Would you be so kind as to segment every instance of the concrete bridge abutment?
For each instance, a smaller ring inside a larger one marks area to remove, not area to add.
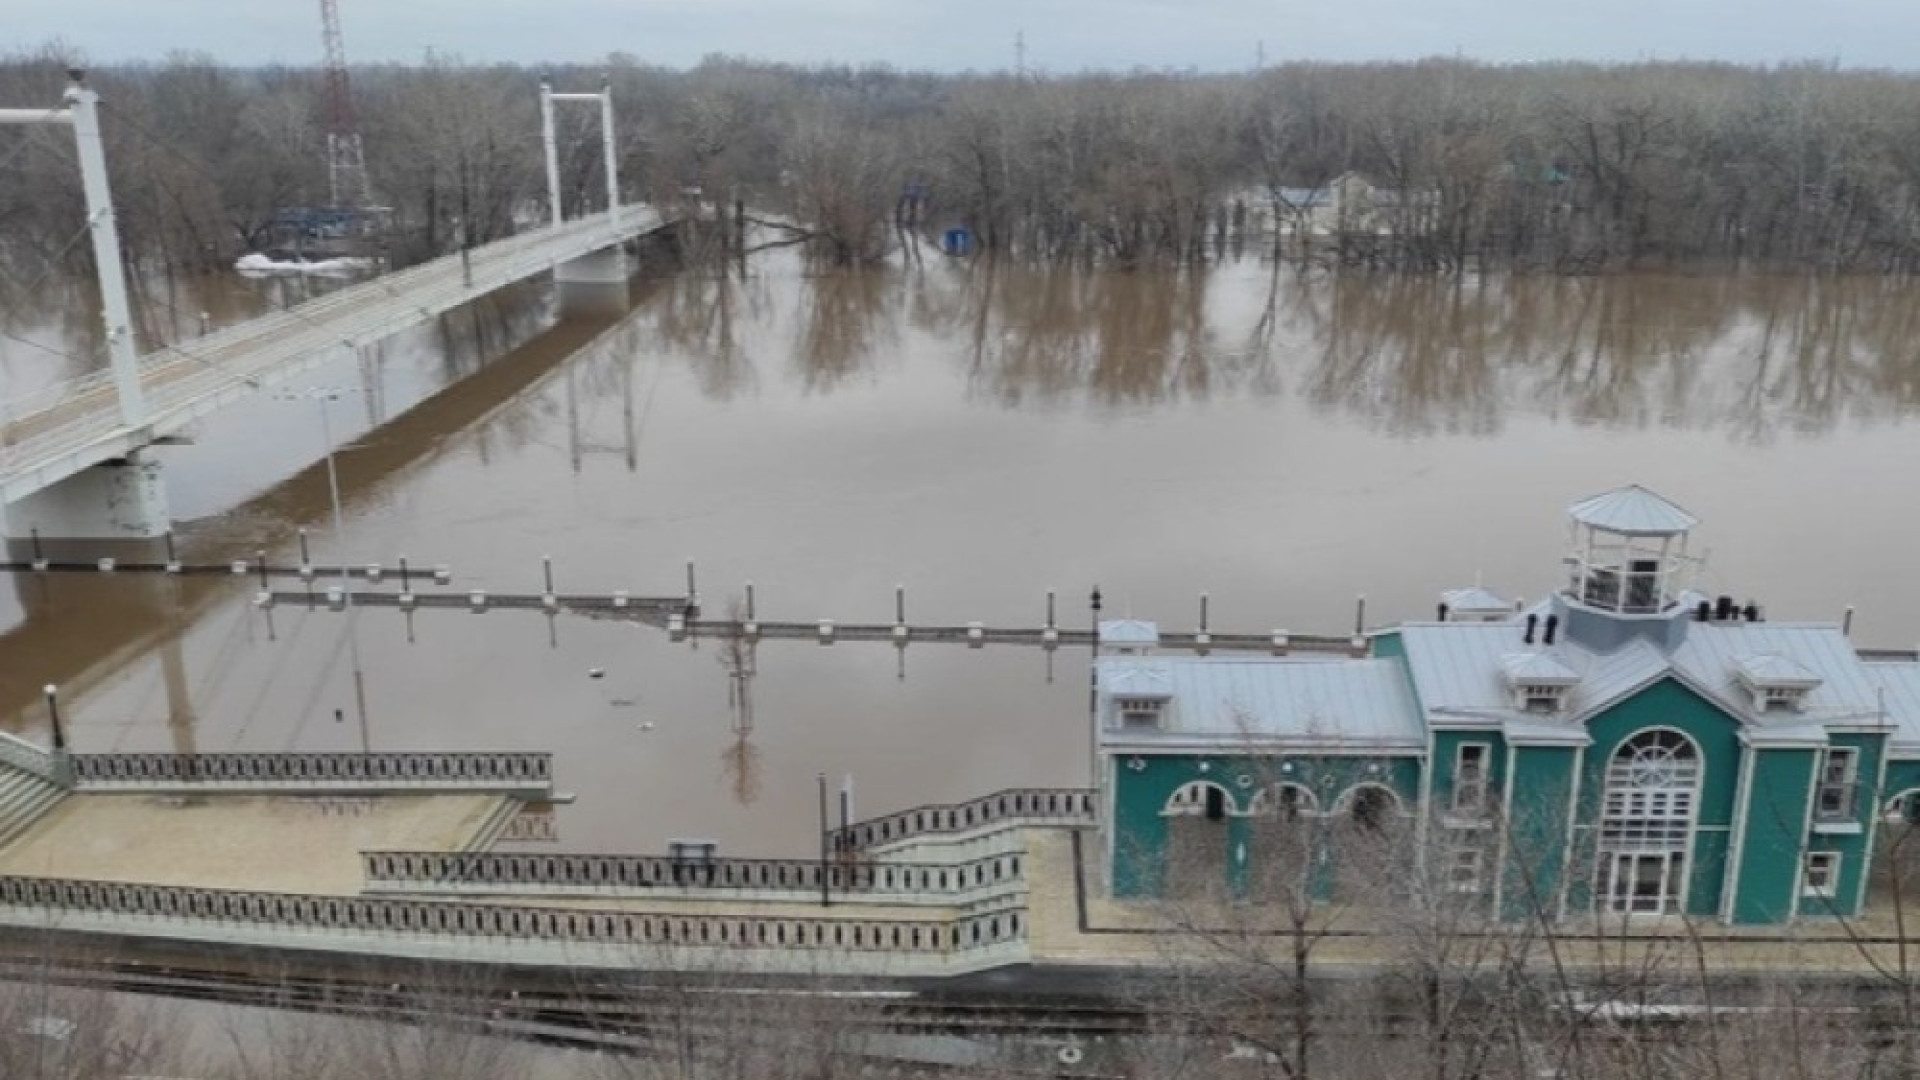
[[[170,507],[161,463],[146,451],[135,452],[91,467],[0,508],[0,523],[8,539],[23,540],[36,536],[45,540],[151,540],[165,536],[171,529]]]
[[[630,301],[628,289],[629,261],[622,245],[616,244],[555,266],[555,287],[561,316],[616,314],[626,309]]]

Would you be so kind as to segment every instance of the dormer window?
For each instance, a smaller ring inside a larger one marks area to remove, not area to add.
[[[1579,679],[1578,674],[1556,657],[1543,652],[1522,652],[1508,655],[1501,661],[1514,709],[1533,713],[1556,714],[1563,711],[1570,691]]]
[[[1560,711],[1564,703],[1567,688],[1563,686],[1543,685],[1523,685],[1517,688],[1518,707],[1528,712],[1545,713],[1556,713]]]
[[[1115,702],[1119,725],[1123,730],[1136,731],[1161,729],[1165,700],[1149,698],[1117,698]]]
[[[1808,695],[1821,685],[1822,680],[1810,670],[1790,658],[1776,654],[1755,654],[1742,657],[1735,662],[1735,677],[1750,695],[1753,707],[1757,712],[1797,712],[1803,708]]]

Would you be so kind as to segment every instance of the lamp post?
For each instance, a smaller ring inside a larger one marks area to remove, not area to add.
[[[819,813],[819,822],[821,831],[820,870],[821,903],[823,907],[831,906],[830,891],[830,845],[833,839],[828,814],[827,778],[825,772],[819,772],[817,778]]]
[[[1089,784],[1096,787],[1100,786],[1099,757],[1098,678],[1097,674],[1100,645],[1100,618],[1103,606],[1103,598],[1099,586],[1095,585],[1090,595],[1091,625],[1089,684]]]
[[[339,586],[346,617],[346,630],[362,754],[370,753],[370,738],[366,702],[364,673],[357,639],[356,610],[352,598],[344,540],[344,517],[336,461],[336,448],[331,426],[329,404],[347,393],[357,392],[357,388],[317,387],[305,391],[275,395],[282,400],[312,400],[317,404],[321,423],[333,529],[333,539],[339,561]]]
[[[43,689],[48,708],[52,735],[52,744],[54,752],[61,753],[67,748],[59,716],[57,700],[57,687],[53,684],[46,684]]]

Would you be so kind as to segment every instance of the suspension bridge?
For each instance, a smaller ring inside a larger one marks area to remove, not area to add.
[[[101,139],[98,95],[77,80],[58,109],[0,109],[0,123],[65,125],[75,132],[100,283],[110,362],[105,369],[0,402],[0,522],[10,538],[150,539],[170,529],[161,465],[142,451],[176,437],[197,420],[294,379],[304,372],[517,282],[550,272],[561,285],[621,285],[627,277],[624,243],[675,224],[650,207],[620,203],[610,93],[560,94],[541,87],[551,220],[540,227],[332,292],[328,295],[141,356],[135,340]],[[602,122],[608,209],[567,220],[562,219],[552,103],[575,100],[599,103]]]

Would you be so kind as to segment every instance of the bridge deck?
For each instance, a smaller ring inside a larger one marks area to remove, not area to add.
[[[147,398],[148,422],[137,430],[123,427],[110,371],[103,370],[0,404],[0,502],[13,502],[96,464],[138,449],[241,397],[280,383],[338,353],[379,339],[564,262],[662,226],[662,215],[648,208],[624,207],[614,217],[605,212],[488,244],[468,252],[469,275],[458,253],[357,284],[283,311],[271,313],[141,358],[141,379]]]

